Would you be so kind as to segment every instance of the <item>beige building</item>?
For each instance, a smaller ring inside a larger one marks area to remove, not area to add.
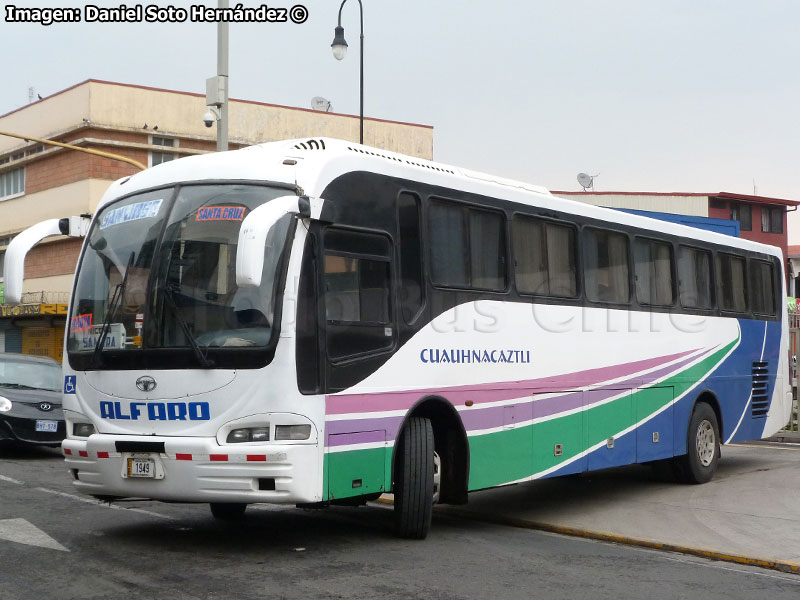
[[[2,262],[4,251],[13,236],[32,224],[47,219],[93,213],[107,187],[115,180],[138,171],[137,167],[120,161],[0,135],[0,350],[60,357],[67,304],[81,240],[53,237],[33,249],[26,260],[23,306],[7,306],[2,291]],[[16,133],[121,155],[150,166],[185,156],[216,151],[216,127],[206,128],[201,117],[206,112],[205,95],[102,81],[88,80],[0,117],[0,132]],[[266,141],[322,136],[358,141],[359,117],[232,99],[229,103],[229,137],[231,150]],[[433,158],[433,127],[378,119],[364,119],[364,144],[427,159]]]

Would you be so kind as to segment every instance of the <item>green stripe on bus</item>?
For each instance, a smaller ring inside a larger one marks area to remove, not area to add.
[[[470,453],[469,490],[486,488],[523,479],[546,470],[560,468],[589,448],[608,439],[633,426],[639,420],[636,415],[651,415],[666,406],[674,397],[678,397],[707,376],[717,363],[739,343],[737,339],[698,363],[649,388],[642,388],[615,400],[580,412],[519,428],[469,437]],[[652,391],[666,387],[673,387],[673,396],[665,401],[665,395]],[[553,450],[555,444],[562,444],[562,455],[555,456]],[[592,424],[590,437],[586,423]]]
[[[388,490],[387,482],[390,476],[392,448],[379,447],[366,449],[326,453],[324,459],[323,486],[323,494],[325,501],[381,492]]]

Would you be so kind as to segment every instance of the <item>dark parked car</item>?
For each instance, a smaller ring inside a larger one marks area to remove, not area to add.
[[[61,365],[53,359],[19,354],[0,353],[0,441],[9,440],[33,444],[51,446],[59,446],[67,433],[62,409],[62,374]]]

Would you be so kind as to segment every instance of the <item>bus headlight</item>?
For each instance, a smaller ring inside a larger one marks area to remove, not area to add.
[[[270,430],[268,425],[267,427],[245,428],[234,429],[230,431],[226,439],[227,443],[259,442],[268,441],[270,440]]]
[[[73,435],[76,437],[88,437],[95,433],[95,429],[93,425],[89,423],[73,423]]]
[[[11,410],[12,406],[12,402],[6,398],[1,396],[0,397],[0,412],[8,412]]]
[[[276,425],[275,430],[275,440],[288,440],[293,441],[306,440],[310,438],[311,430],[311,425],[307,424],[300,424],[298,425]]]

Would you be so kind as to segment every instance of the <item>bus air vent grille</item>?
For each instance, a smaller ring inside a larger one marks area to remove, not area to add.
[[[310,139],[303,142],[299,142],[293,146],[293,149],[300,150],[325,150],[325,144],[324,140]]]
[[[752,362],[752,389],[751,414],[753,418],[762,418],[767,416],[769,406],[768,383],[768,362]]]
[[[367,149],[348,147],[348,150],[363,154],[381,158],[399,163],[403,163],[423,168],[430,170],[444,173],[455,174],[455,171],[443,167],[407,159],[399,156],[393,156],[387,155]]]

